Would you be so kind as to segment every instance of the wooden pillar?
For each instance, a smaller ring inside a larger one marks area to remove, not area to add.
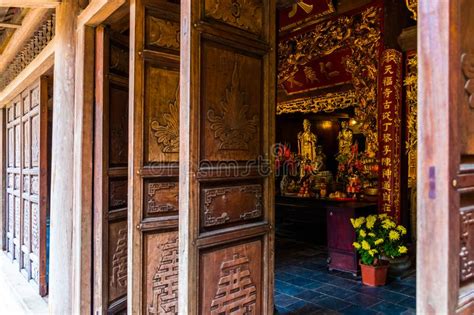
[[[5,196],[6,174],[5,170],[6,158],[6,147],[5,143],[6,139],[5,135],[6,129],[6,110],[0,108],[0,250],[5,250],[5,236],[6,232],[4,227],[6,215],[6,206]]]
[[[76,18],[78,10],[78,2],[74,0],[63,0],[56,10],[56,42],[54,76],[53,138],[52,143],[51,206],[50,269],[50,293],[49,298],[50,314],[69,314],[73,313],[73,245],[73,199],[74,141],[74,109],[75,79],[75,56]]]

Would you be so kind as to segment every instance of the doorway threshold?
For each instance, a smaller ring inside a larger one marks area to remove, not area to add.
[[[0,252],[0,291],[2,314],[48,314],[48,302],[40,296],[20,273],[11,262],[4,252]]]

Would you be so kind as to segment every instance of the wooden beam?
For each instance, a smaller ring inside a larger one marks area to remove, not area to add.
[[[15,31],[10,40],[8,44],[3,52],[0,56],[0,74],[7,67],[16,56],[18,52],[22,49],[26,41],[30,39],[38,27],[43,21],[44,17],[48,11],[48,9],[33,9],[28,12],[24,18],[21,26]]]
[[[0,23],[0,28],[10,28],[17,29],[21,27],[21,24],[7,23]]]
[[[92,0],[89,4],[81,13],[78,17],[78,29],[81,25],[96,26],[103,22],[128,0]]]
[[[0,0],[0,7],[11,7],[32,8],[54,8],[58,6],[61,2],[60,0],[20,0],[22,1],[16,0]]]
[[[39,76],[43,74],[48,70],[53,67],[54,63],[55,39],[53,38],[43,50],[21,73],[0,92],[0,108],[6,106],[11,100],[25,89],[25,87],[31,85]]]

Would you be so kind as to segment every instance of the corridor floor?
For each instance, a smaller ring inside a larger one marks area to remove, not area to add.
[[[300,314],[359,314],[363,315],[380,314],[415,314],[416,279],[414,275],[401,280],[390,280],[386,286],[375,288],[365,286],[361,284],[360,278],[356,279],[351,274],[339,272],[329,272],[326,267],[327,252],[325,248],[286,239],[277,238],[276,257],[275,303],[277,311],[274,313],[279,315]]]

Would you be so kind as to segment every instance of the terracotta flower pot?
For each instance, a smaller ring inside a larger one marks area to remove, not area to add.
[[[375,266],[360,264],[362,273],[362,280],[363,284],[370,286],[382,286],[386,284],[387,272],[389,266],[386,262],[385,264],[379,266]]]

